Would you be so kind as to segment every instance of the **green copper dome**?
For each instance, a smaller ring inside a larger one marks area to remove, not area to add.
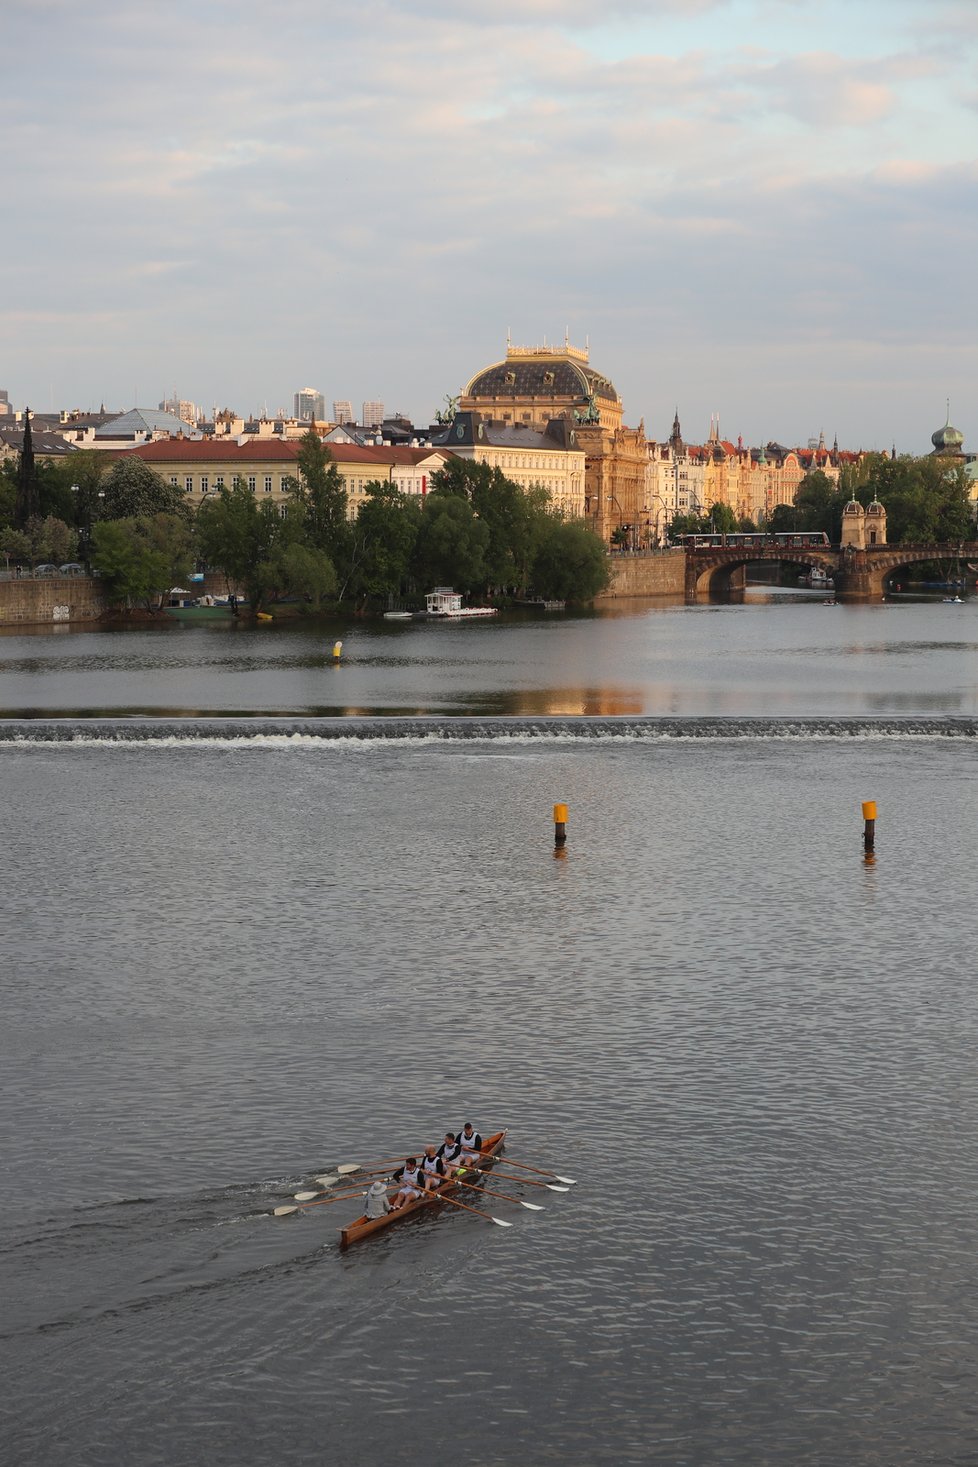
[[[950,424],[949,409],[949,403],[946,423],[932,435],[931,439],[935,452],[939,454],[960,454],[964,439],[964,435],[956,428]]]

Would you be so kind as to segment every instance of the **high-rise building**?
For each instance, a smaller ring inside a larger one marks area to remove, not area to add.
[[[294,394],[294,416],[301,421],[321,420],[325,420],[325,402],[324,395],[312,388],[307,387]]]
[[[12,411],[9,399],[9,394],[7,390],[0,389],[0,415],[9,415]]]
[[[352,402],[347,400],[338,400],[333,402],[333,421],[338,424],[348,424],[354,421]]]
[[[362,426],[367,427],[375,427],[380,426],[384,418],[384,405],[382,401],[368,401],[363,401],[362,410]]]
[[[191,401],[178,399],[175,396],[169,399],[165,399],[158,404],[160,410],[174,415],[190,426],[194,428],[202,415],[196,404]]]

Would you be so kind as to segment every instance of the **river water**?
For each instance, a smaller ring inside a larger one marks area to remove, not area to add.
[[[458,1458],[473,1464],[905,1464],[977,1461],[978,1024],[972,908],[978,885],[977,610],[974,603],[838,608],[777,596],[769,601],[462,627],[252,629],[234,626],[0,637],[0,756],[5,822],[0,1125],[6,1203],[0,1216],[0,1448],[7,1464],[425,1463]],[[491,1187],[544,1208],[475,1197],[509,1229],[449,1207],[340,1252],[335,1229],[359,1210],[354,1200],[275,1220],[269,1213],[326,1166],[391,1158],[469,1120],[486,1132],[507,1125],[509,1157],[577,1178],[564,1194],[499,1175]],[[864,862],[860,802],[878,801],[876,862]],[[570,805],[568,846],[554,857],[553,802]],[[323,653],[340,634],[347,656],[337,669]]]

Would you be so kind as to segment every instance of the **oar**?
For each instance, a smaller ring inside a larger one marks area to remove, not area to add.
[[[327,1197],[312,1193],[314,1200],[305,1202],[302,1206],[292,1205],[286,1205],[275,1208],[272,1215],[277,1217],[290,1215],[302,1211],[311,1206],[318,1205],[328,1205],[343,1200],[349,1200],[355,1198],[363,1198],[366,1194],[360,1190]]]
[[[513,1180],[518,1182],[523,1185],[531,1185],[548,1189],[560,1193],[566,1193],[569,1189],[568,1187],[544,1182],[535,1181],[521,1176],[503,1172],[498,1174],[505,1180]]]
[[[472,1207],[440,1192],[434,1192],[427,1194],[441,1201],[446,1202],[488,1220],[498,1226],[508,1228],[513,1226],[513,1224],[500,1219],[491,1214]]]
[[[515,1167],[521,1170],[527,1170],[543,1176],[550,1176],[569,1186],[576,1185],[576,1180],[556,1173],[527,1165],[513,1160],[507,1156],[497,1158],[507,1165]],[[483,1152],[479,1154],[485,1157],[492,1157],[496,1154]]]
[[[486,1187],[477,1187],[465,1182],[458,1182],[451,1185],[458,1185],[517,1204],[528,1210],[539,1211],[544,1209],[539,1204],[533,1204]]]

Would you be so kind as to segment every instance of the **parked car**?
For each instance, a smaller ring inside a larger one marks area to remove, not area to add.
[[[60,567],[52,563],[43,563],[34,567],[34,576],[57,576],[62,573]]]
[[[75,576],[84,575],[85,569],[82,563],[76,562],[68,562],[60,566],[60,573],[63,575]]]

